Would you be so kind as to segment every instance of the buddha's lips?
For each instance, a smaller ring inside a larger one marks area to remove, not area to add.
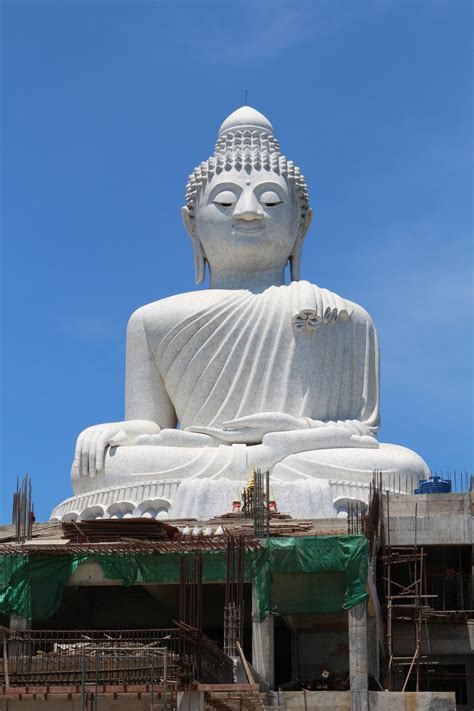
[[[233,224],[232,226],[235,230],[245,234],[254,234],[262,231],[266,228],[264,224],[253,225]]]

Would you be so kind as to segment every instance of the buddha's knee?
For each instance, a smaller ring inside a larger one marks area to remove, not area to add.
[[[118,446],[107,449],[104,461],[104,467],[94,478],[80,475],[79,470],[73,466],[71,473],[73,489],[76,495],[97,489],[129,483],[133,484],[136,480],[145,481],[152,478],[173,479],[189,475],[189,472],[184,473],[193,463],[197,461],[204,450],[197,450],[193,448],[162,447],[154,446]]]
[[[428,467],[424,460],[414,451],[402,446],[389,444],[381,443],[379,449],[375,450],[379,463],[378,469],[384,472],[394,474],[402,474],[416,478],[421,479],[429,476],[430,472]]]
[[[159,479],[164,480],[185,479],[191,476],[215,476],[224,471],[229,472],[232,468],[233,460],[237,458],[233,447],[224,446],[216,447],[182,447],[143,445],[126,446],[110,447],[106,452],[103,470],[97,473],[96,477],[81,476],[76,468],[72,468],[72,481],[74,493],[77,495],[98,489]],[[244,466],[242,479],[246,479],[247,473]]]
[[[380,444],[379,448],[346,448],[315,450],[288,456],[275,466],[272,473],[276,478],[287,479],[312,476],[318,478],[363,482],[368,482],[372,480],[374,471],[381,471],[385,487],[398,488],[398,477],[400,477],[400,490],[410,490],[422,479],[429,475],[429,469],[421,457],[411,450],[401,446],[385,444]]]

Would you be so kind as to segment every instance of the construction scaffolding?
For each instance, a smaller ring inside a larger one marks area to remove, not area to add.
[[[423,614],[426,608],[430,596],[423,592],[426,588],[424,573],[424,561],[425,555],[423,547],[394,548],[387,546],[386,553],[382,558],[384,565],[384,580],[386,584],[386,598],[388,662],[387,677],[389,690],[393,690],[394,684],[394,674],[401,671],[403,667],[408,667],[401,690],[405,691],[412,673],[416,674],[416,691],[420,691],[420,665],[428,660],[421,656],[421,637],[424,618]],[[393,626],[394,622],[408,622],[414,624],[415,648],[412,656],[397,656],[394,651],[393,636]],[[409,581],[407,585],[402,585],[393,580],[393,570],[395,566],[405,566],[405,570],[409,570]]]
[[[85,684],[89,685],[133,687],[171,682],[184,683],[192,680],[209,684],[233,683],[233,664],[227,655],[198,629],[179,622],[175,627],[150,629],[22,630],[0,628],[0,646],[3,652],[0,661],[0,689],[12,687],[33,687],[76,686],[80,688]]]
[[[230,657],[238,657],[238,644],[243,645],[244,601],[244,541],[242,536],[235,538],[229,535],[228,542],[226,564],[226,576],[224,618],[224,652]]]
[[[389,690],[427,690],[425,681],[433,664],[430,650],[429,623],[436,621],[464,620],[471,616],[473,611],[468,609],[471,593],[469,576],[462,575],[461,555],[459,554],[459,571],[450,570],[442,574],[429,575],[427,562],[432,554],[429,546],[418,544],[418,503],[414,508],[414,540],[411,546],[392,545],[390,538],[390,495],[387,491],[384,498],[386,509],[386,537],[383,541],[383,554],[379,557],[383,565],[383,581],[385,585],[386,618],[387,664],[387,686]],[[407,656],[397,654],[394,639],[394,626],[397,622],[411,624],[413,631],[413,653]]]
[[[16,543],[22,544],[31,539],[32,531],[32,527],[35,520],[33,500],[32,499],[32,484],[29,475],[25,474],[20,485],[18,478],[16,484],[16,490],[13,495],[12,518],[12,522],[15,527],[15,535]]]
[[[392,546],[387,542],[382,560],[384,567],[384,574],[386,609],[386,633],[388,660],[387,671],[387,685],[389,690],[399,690],[395,687],[401,686],[401,691],[410,690],[422,691],[427,690],[422,678],[426,676],[433,661],[430,657],[430,644],[428,624],[432,622],[465,620],[472,616],[473,611],[465,608],[450,610],[445,609],[443,602],[435,592],[430,592],[429,577],[426,572],[427,552],[425,547],[415,544],[411,546]],[[409,656],[396,655],[394,637],[394,625],[398,623],[407,623],[413,626],[414,650]],[[461,602],[464,582],[464,576],[453,577],[453,582],[461,588]],[[422,643],[425,642],[427,654],[423,654]],[[396,677],[402,680],[400,685],[395,683]],[[416,539],[416,515],[415,517],[415,541]],[[403,585],[398,581],[405,578]],[[443,609],[437,609],[441,605]]]
[[[270,512],[269,507],[270,495],[269,472],[263,472],[259,469],[252,469],[250,480],[248,485],[243,492],[243,504],[242,511],[245,517],[253,519],[254,525],[254,532],[255,538],[260,539],[268,537],[269,533]]]
[[[348,507],[348,534],[364,534],[368,540],[370,565],[375,574],[379,564],[383,584],[378,592],[383,592],[386,633],[385,687],[392,691],[414,691],[429,690],[430,679],[434,679],[433,663],[437,671],[437,679],[448,679],[449,671],[441,668],[431,655],[429,625],[436,622],[459,622],[474,617],[471,601],[473,597],[470,563],[462,562],[461,550],[439,554],[433,570],[435,550],[439,548],[434,540],[432,545],[420,544],[418,540],[418,504],[415,497],[412,522],[409,529],[414,531],[412,545],[393,545],[391,538],[391,501],[398,501],[399,495],[384,489],[381,472],[374,471],[367,505],[361,501],[351,502]],[[397,624],[409,624],[412,630],[413,648],[400,648],[394,636],[394,630]],[[453,678],[458,682],[466,679],[466,673],[457,672]],[[465,484],[467,475],[453,479],[458,485]],[[404,486],[400,483],[398,489],[403,494]]]
[[[382,472],[374,469],[372,481],[369,486],[369,493],[368,504],[362,501],[351,501],[348,506],[347,529],[348,534],[363,534],[368,539],[369,545],[369,556],[373,562],[383,544],[384,538],[383,495],[383,479]]]
[[[189,557],[183,556],[180,560],[179,605],[179,623],[194,628],[200,632],[202,628],[203,588],[203,562],[202,555],[195,555]]]

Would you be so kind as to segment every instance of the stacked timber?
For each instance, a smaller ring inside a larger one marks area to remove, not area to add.
[[[179,529],[164,522],[149,518],[130,518],[126,519],[97,519],[81,521],[68,521],[61,524],[64,537],[76,543],[108,542],[130,540],[172,540],[179,536]]]

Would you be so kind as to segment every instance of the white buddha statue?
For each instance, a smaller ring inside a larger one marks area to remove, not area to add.
[[[76,495],[149,482],[178,482],[169,515],[216,514],[212,502],[221,482],[246,482],[251,466],[270,471],[272,483],[293,515],[299,515],[291,501],[300,481],[325,482],[325,498],[330,482],[366,488],[375,470],[382,471],[386,482],[410,479],[409,487],[428,474],[428,467],[416,453],[399,446],[379,443],[379,351],[374,323],[363,308],[327,290],[300,279],[301,250],[311,219],[306,183],[299,169],[282,155],[269,120],[248,106],[231,113],[221,126],[214,155],[194,170],[188,182],[183,219],[193,245],[197,284],[202,282],[209,270],[209,289],[179,294],[142,307],[133,314],[128,325],[126,371],[126,411],[124,421],[90,426],[78,438],[72,473],[73,488]],[[306,501],[300,516],[313,512],[317,497],[310,506]],[[291,284],[285,285],[285,266],[290,262]]]

